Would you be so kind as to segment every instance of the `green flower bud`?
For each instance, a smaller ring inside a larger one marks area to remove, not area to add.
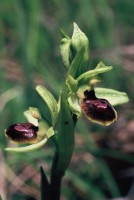
[[[83,63],[81,71],[80,70],[79,75],[87,70],[89,59],[89,42],[87,36],[81,31],[76,23],[74,23],[74,29],[71,41],[71,47],[73,56],[75,57],[78,52],[83,48],[85,49],[84,55],[83,58]]]
[[[77,52],[83,47],[85,47],[86,53],[88,53],[87,49],[88,50],[89,50],[88,48],[89,42],[87,36],[86,37],[85,33],[82,32],[76,23],[74,23],[74,29],[71,41],[72,48]],[[88,54],[85,55],[88,57]]]

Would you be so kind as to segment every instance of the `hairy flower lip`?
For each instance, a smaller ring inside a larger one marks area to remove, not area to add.
[[[30,123],[17,123],[19,124],[14,124],[10,126],[6,129],[5,134],[9,139],[10,140],[13,142],[20,143],[33,143],[37,142],[37,135],[38,127],[37,127]]]
[[[111,124],[117,120],[117,114],[115,110],[111,104],[105,99],[100,99],[95,96],[95,91],[93,90],[89,90],[91,91],[86,90],[84,93],[85,98],[82,99],[80,103],[81,109],[83,113],[84,113],[87,118],[93,122],[100,124],[104,126],[107,126]]]

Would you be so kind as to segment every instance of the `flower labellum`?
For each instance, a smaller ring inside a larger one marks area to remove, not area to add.
[[[19,124],[14,124],[10,126],[6,129],[6,133],[5,133],[8,138],[12,141],[18,143],[33,143],[37,142],[37,135],[38,127],[37,127],[30,123],[17,123]]]
[[[104,126],[107,126],[111,124],[117,120],[117,114],[115,110],[109,102],[105,99],[100,99],[95,96],[95,91],[93,90],[89,90],[91,91],[86,90],[84,93],[84,97],[85,96],[81,101],[80,104],[82,112],[83,112],[88,119],[96,123],[100,124]]]

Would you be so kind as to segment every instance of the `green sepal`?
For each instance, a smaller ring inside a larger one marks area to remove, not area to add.
[[[68,77],[67,75],[66,83],[70,92],[75,93],[78,89],[78,81],[74,79],[70,74]]]
[[[29,146],[19,147],[6,148],[4,149],[5,151],[16,152],[20,153],[34,151],[42,147],[47,142],[49,138],[53,136],[55,134],[53,128],[51,127],[47,130],[46,135],[46,137],[40,141],[34,144],[28,145]]]
[[[80,75],[77,79],[77,80],[80,84],[80,81],[85,82],[89,81],[91,78],[96,76],[101,73],[104,73],[112,69],[114,67],[110,66],[104,66],[106,67],[96,68],[94,70],[90,70]]]
[[[54,97],[44,86],[38,85],[36,88],[37,91],[46,103],[49,109],[51,116],[52,122],[52,126],[54,127],[56,123],[58,115],[58,107],[56,99]]]
[[[129,99],[126,93],[124,92],[120,92],[112,89],[102,88],[95,88],[95,93],[98,99],[99,98],[100,98],[108,100],[110,103],[110,104],[114,106],[126,103],[130,100]]]
[[[68,96],[68,101],[70,109],[71,110],[73,114],[77,115],[79,117],[82,115],[80,106],[78,96],[77,97],[76,93],[72,93],[70,92]]]

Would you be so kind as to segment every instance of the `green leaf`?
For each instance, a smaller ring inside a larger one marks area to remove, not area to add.
[[[47,142],[49,138],[55,134],[53,129],[51,126],[51,129],[50,127],[46,133],[46,137],[37,143],[30,145],[22,147],[15,147],[9,148],[5,148],[5,151],[15,152],[22,153],[27,152],[34,151],[40,148]]]
[[[58,154],[59,156],[58,161],[57,170],[62,171],[64,172],[68,166],[73,152],[74,146],[74,125],[72,117],[67,100],[68,89],[66,85],[65,86],[61,94],[61,98],[60,105],[61,103],[60,109],[61,107],[58,120],[56,129],[58,132]]]
[[[75,93],[77,91],[78,87],[77,88],[78,84],[78,81],[74,79],[70,74],[68,77],[67,75],[66,83],[70,92]]]
[[[99,68],[93,69],[95,70],[90,70],[80,75],[77,79],[78,82],[82,81],[86,81],[95,76],[101,73],[102,73],[106,72],[112,69],[112,66],[104,66],[106,67]]]
[[[47,177],[42,167],[40,167],[41,182],[40,184],[41,190],[41,200],[47,199],[45,200],[49,199],[50,190],[50,186],[48,181],[47,178]]]
[[[58,107],[57,102],[53,95],[44,87],[40,85],[39,84],[36,88],[37,91],[46,103],[49,109],[51,116],[52,122],[52,126],[54,127],[57,120],[58,114]]]
[[[116,106],[114,105],[118,105],[126,103],[130,100],[129,99],[126,93],[117,91],[112,89],[100,88],[95,88],[95,93],[97,97],[97,98],[101,98],[105,99],[109,101],[111,105]]]

